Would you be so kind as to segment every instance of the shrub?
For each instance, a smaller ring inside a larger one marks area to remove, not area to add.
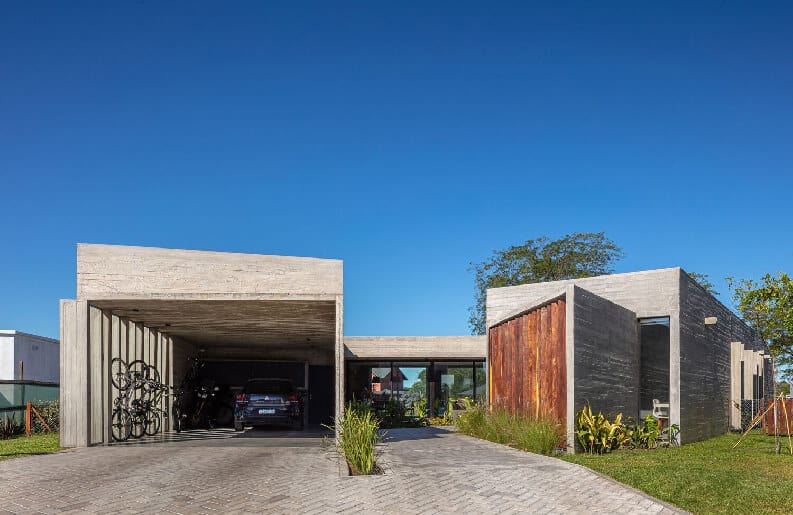
[[[60,409],[59,400],[54,400],[35,405],[35,408],[53,432],[59,432],[59,419]],[[46,429],[35,414],[31,414],[32,432],[46,432]]]
[[[630,437],[630,446],[633,448],[643,448],[647,449],[656,447],[659,434],[659,428],[658,421],[650,415],[646,415],[641,423],[629,417],[628,422],[629,426],[626,430]]]
[[[345,458],[351,470],[354,475],[366,475],[378,472],[376,461],[376,445],[382,440],[378,434],[379,422],[368,407],[363,403],[352,401],[346,407],[342,417],[337,440],[337,449]]]
[[[428,414],[427,403],[427,398],[422,398],[414,403],[414,409],[415,413],[418,418],[426,418]]]
[[[497,409],[489,414],[485,406],[468,403],[466,409],[457,419],[456,424],[460,432],[483,439],[510,446],[523,450],[540,454],[551,455],[562,445],[564,438],[563,431],[558,421],[547,417],[535,417],[531,415],[516,413],[511,413],[503,409]]]

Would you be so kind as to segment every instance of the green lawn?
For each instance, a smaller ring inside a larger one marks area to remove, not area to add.
[[[56,452],[61,449],[59,445],[59,436],[56,432],[52,434],[39,434],[28,437],[24,436],[19,436],[6,440],[0,440],[0,461],[13,458]]]
[[[782,455],[774,455],[774,439],[758,432],[751,434],[735,449],[731,448],[740,436],[730,434],[676,448],[649,450],[623,450],[600,456],[583,454],[565,455],[562,459],[588,467],[670,503],[697,514],[714,513],[793,513],[793,459],[788,448],[787,438],[783,439]]]

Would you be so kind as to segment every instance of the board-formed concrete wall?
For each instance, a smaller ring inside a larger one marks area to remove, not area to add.
[[[167,384],[176,385],[185,371],[186,358],[196,350],[191,332],[189,339],[174,343],[173,338],[193,329],[190,322],[200,329],[210,321],[239,322],[216,330],[222,340],[222,331],[247,330],[252,338],[247,342],[244,335],[234,340],[240,345],[265,345],[254,338],[263,331],[259,326],[246,327],[238,312],[218,309],[195,321],[184,308],[184,303],[241,301],[274,302],[285,307],[276,319],[285,323],[279,327],[285,336],[316,320],[296,308],[309,303],[319,310],[329,311],[331,315],[320,320],[329,327],[321,334],[323,341],[313,342],[314,331],[298,341],[304,348],[289,355],[299,354],[314,364],[332,364],[336,367],[337,385],[343,385],[343,264],[342,260],[122,246],[79,244],[77,250],[77,300],[61,302],[61,352],[62,446],[82,446],[109,441],[109,421],[113,392],[108,384],[111,358],[116,355],[126,360],[141,359],[165,366]],[[336,388],[336,414],[340,415],[343,405],[343,388]],[[323,346],[318,350],[313,348],[314,344]]]
[[[588,278],[529,284],[487,290],[487,323],[488,327],[547,299],[566,292],[569,298],[572,287],[578,287],[635,313],[635,318],[645,318],[667,316],[670,320],[670,378],[669,395],[671,424],[680,423],[679,401],[680,389],[679,351],[680,339],[679,320],[680,298],[679,294],[681,269],[676,267],[663,269],[608,275]],[[567,324],[568,344],[574,339],[574,303],[568,302]],[[571,395],[575,388],[572,369],[568,375],[568,413],[574,413],[574,399]],[[573,356],[568,354],[568,366],[573,362]],[[568,345],[568,353],[572,353],[573,345]]]
[[[484,359],[487,353],[487,336],[344,336],[345,359],[381,359],[385,360],[416,359],[428,360],[443,359]]]
[[[343,264],[342,260],[296,257],[108,245],[79,244],[77,248],[77,299],[93,301],[108,299],[202,298],[215,299],[322,298],[332,300],[337,295],[343,294]]]
[[[636,313],[638,318],[664,316],[678,311],[678,299],[680,268],[661,269],[570,280],[528,284],[487,290],[487,327],[492,325],[548,298],[563,293],[568,285],[574,284]]]
[[[110,381],[111,361],[117,357],[128,363],[140,359],[157,368],[164,384],[173,386],[173,348],[169,337],[142,325],[91,306],[85,301],[62,300],[61,305],[61,329],[60,362],[61,373],[60,398],[61,403],[60,442],[62,447],[79,447],[110,442],[110,420],[113,409],[113,399],[119,395]],[[164,398],[162,407],[170,412],[170,406]]]
[[[729,429],[732,409],[731,342],[740,342],[748,349],[761,350],[766,348],[753,331],[727,308],[685,273],[681,271],[680,278],[681,303],[680,318],[680,416],[681,435],[685,436],[685,442],[697,441],[724,433]],[[705,325],[705,317],[717,317],[717,323],[710,325]]]
[[[587,313],[587,305],[568,301],[572,295],[578,295],[580,288],[635,313],[635,318],[669,317],[669,381],[670,423],[681,425],[680,442],[691,442],[724,433],[728,429],[731,416],[731,393],[735,388],[735,358],[731,358],[731,342],[740,342],[750,349],[762,350],[766,347],[742,321],[679,268],[664,269],[493,289],[487,291],[487,322],[490,326],[567,287],[568,306],[574,306],[568,313],[568,354],[579,339],[595,338],[596,334],[584,335],[576,327],[584,318],[598,317],[596,308]],[[575,403],[584,398],[580,387],[596,383],[598,378],[579,369],[568,372],[568,398],[573,391]],[[715,317],[719,320],[713,325],[705,325],[705,317]],[[575,366],[588,361],[575,355]],[[623,364],[613,364],[609,369],[616,373]],[[625,406],[625,413],[633,413],[639,409]],[[770,381],[766,365],[763,381]],[[607,338],[601,338],[600,345],[608,345]],[[632,350],[625,348],[626,357]],[[601,306],[605,314],[609,308]],[[574,408],[568,403],[568,411]],[[636,367],[640,359],[636,356]]]
[[[579,287],[573,287],[574,317],[573,327],[574,365],[574,403],[575,411],[581,410],[587,402],[595,412],[601,411],[610,418],[620,412],[627,416],[638,416],[640,355],[637,320],[634,312]]]

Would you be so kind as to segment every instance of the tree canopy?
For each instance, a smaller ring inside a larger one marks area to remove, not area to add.
[[[766,274],[758,281],[747,279],[736,280],[732,278],[727,278],[728,284],[733,293],[733,299],[737,309],[745,321],[754,328],[762,339],[768,343],[770,353],[773,355],[781,371],[789,378],[793,378],[793,281],[788,274],[780,272],[776,275]]]
[[[469,310],[469,324],[472,334],[486,334],[486,289],[491,288],[518,285],[522,284],[580,278],[613,273],[613,264],[624,256],[623,250],[601,232],[598,233],[572,233],[555,240],[542,236],[508,248],[494,251],[492,256],[479,263],[472,263],[470,269],[474,273],[475,289],[475,303]]]
[[[710,282],[708,274],[704,274],[695,272],[687,272],[688,275],[693,279],[709,293],[714,296],[719,294],[715,289],[714,284]]]

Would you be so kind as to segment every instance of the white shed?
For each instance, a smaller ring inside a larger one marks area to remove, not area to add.
[[[0,330],[0,381],[30,381],[59,383],[59,341],[55,339],[29,334],[13,330]]]

